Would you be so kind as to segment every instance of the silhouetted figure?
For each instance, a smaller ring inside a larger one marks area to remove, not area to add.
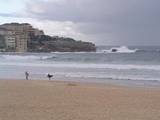
[[[27,81],[29,77],[29,73],[26,71],[25,73],[26,79]]]
[[[48,74],[47,75],[48,79],[50,80],[53,76],[54,75]]]

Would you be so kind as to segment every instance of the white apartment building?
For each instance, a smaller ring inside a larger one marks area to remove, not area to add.
[[[44,35],[43,31],[38,29],[33,28],[30,24],[26,23],[21,24],[17,23],[8,23],[10,24],[6,24],[0,25],[0,35],[4,35],[5,37],[5,42],[8,49],[12,48],[17,52],[27,52],[27,45],[29,41],[30,43],[30,35],[36,35],[34,36]]]
[[[22,32],[19,31],[19,33],[17,30],[16,35],[16,52],[27,52],[27,45],[28,35],[26,33]]]
[[[1,35],[5,36],[5,40],[6,48],[9,49],[15,49],[16,45],[16,43],[15,32],[10,30],[8,30],[4,28],[0,28],[0,35]]]

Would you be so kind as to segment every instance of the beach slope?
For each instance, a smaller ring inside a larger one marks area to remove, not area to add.
[[[108,85],[88,83],[65,82],[47,81],[33,80],[35,81],[13,80],[0,80],[0,120],[160,120],[160,89],[156,88],[143,88],[127,87]]]

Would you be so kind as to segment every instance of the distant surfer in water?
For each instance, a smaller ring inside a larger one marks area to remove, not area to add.
[[[49,80],[54,76],[48,73],[47,76]]]
[[[29,78],[29,73],[27,71],[25,72],[26,80],[30,79]]]

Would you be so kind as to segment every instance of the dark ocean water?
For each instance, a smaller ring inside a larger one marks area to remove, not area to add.
[[[30,78],[35,79],[46,79],[46,74],[48,73],[55,74],[53,79],[57,80],[61,79],[62,80],[73,80],[95,82],[108,82],[121,83],[147,85],[145,84],[154,85],[159,85],[160,79],[160,46],[148,46],[144,47],[140,46],[128,47],[123,46],[119,47],[107,46],[100,46],[97,48],[97,52],[93,52],[87,53],[89,52],[73,53],[62,53],[57,52],[51,53],[3,53],[0,54],[0,79],[24,79],[24,72],[27,71],[30,73]],[[117,50],[116,52],[112,52],[113,48]]]

